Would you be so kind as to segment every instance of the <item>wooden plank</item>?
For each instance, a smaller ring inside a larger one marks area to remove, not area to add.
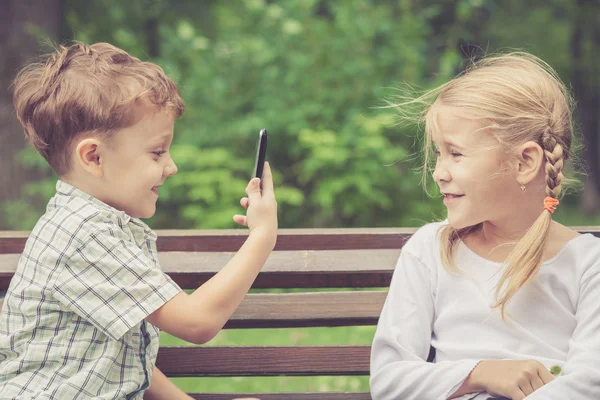
[[[356,249],[400,249],[417,228],[349,228],[347,229],[279,229],[275,250],[283,251],[304,250],[333,250]],[[157,244],[160,251],[236,251],[241,247],[247,236],[247,230],[234,231],[218,232],[213,233],[200,231],[160,231]]]
[[[322,288],[367,287],[388,287],[398,258],[400,253],[399,249],[387,250],[301,251],[276,251],[272,253],[253,285],[254,288]],[[182,288],[195,289],[208,280],[230,260],[235,253],[203,252],[164,252],[159,254],[160,263],[164,271],[172,277]],[[0,290],[7,288],[18,264],[19,254],[0,254]]]
[[[376,325],[388,291],[353,291],[351,292],[322,292],[271,294],[248,294],[225,327],[228,328],[265,328],[343,326],[370,325]]]
[[[247,398],[256,398],[262,400],[372,400],[369,392],[354,392],[338,393],[328,392],[306,393],[292,393],[280,392],[278,393],[190,393],[190,396],[197,400],[227,400]]]
[[[300,376],[345,375],[369,375],[370,346],[301,346],[229,347],[185,346],[183,347],[163,347],[159,349],[156,365],[165,375],[172,377],[211,376],[275,376],[279,375]]]
[[[0,254],[18,253],[22,253],[25,243],[29,235],[29,232],[21,231],[0,231]]]
[[[399,249],[418,228],[348,228],[346,229],[283,229],[279,230],[277,245],[275,249],[281,251],[308,250],[341,250],[364,249]],[[248,231],[244,229],[237,230],[157,230],[159,251],[210,252],[234,252],[238,250],[248,235]],[[0,254],[18,254],[22,252],[29,232],[11,231],[0,231]],[[574,226],[570,228],[583,233],[590,233],[600,238],[600,226]]]
[[[393,271],[400,253],[399,249],[392,250],[356,250],[334,251],[276,251],[272,253],[253,285],[254,288],[317,288],[372,287],[389,287]],[[160,258],[163,269],[183,288],[196,288],[209,279],[217,272],[233,257],[234,253],[169,253],[160,253]]]
[[[276,250],[282,251],[305,250],[334,250],[357,249],[399,249],[417,228],[348,228],[346,229],[279,229]],[[210,252],[234,252],[238,250],[247,238],[248,232],[245,228],[234,230],[156,230],[158,236],[157,245],[159,251]],[[22,253],[29,232],[11,231],[0,231],[0,254],[15,254]]]
[[[225,326],[226,329],[255,328],[323,327],[370,325],[376,325],[388,291],[354,291],[352,292],[321,292],[266,294],[248,294]],[[0,299],[0,310],[4,301]]]

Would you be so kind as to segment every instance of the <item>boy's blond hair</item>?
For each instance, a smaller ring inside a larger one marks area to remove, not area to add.
[[[136,124],[140,117],[136,109],[142,102],[149,103],[158,108],[167,108],[178,119],[184,111],[184,105],[176,85],[159,66],[148,62],[143,62],[109,43],[98,43],[91,45],[76,43],[68,46],[59,46],[56,51],[25,67],[18,75],[14,84],[14,104],[17,116],[24,128],[26,137],[33,146],[46,160],[59,176],[67,174],[71,167],[71,149],[75,139],[87,136],[101,137],[109,142],[117,130]]]
[[[540,145],[545,154],[544,167],[546,178],[546,195],[557,200],[565,179],[563,175],[564,163],[569,157],[573,137],[572,118],[573,98],[556,73],[549,65],[533,55],[521,51],[484,58],[473,64],[456,78],[420,96],[410,99],[405,97],[403,101],[395,105],[403,118],[425,123],[425,156],[424,181],[432,155],[432,139],[436,129],[436,104],[441,103],[463,109],[470,119],[478,121],[484,129],[488,129],[498,141],[500,148],[508,151],[528,141],[533,141]],[[535,278],[541,267],[552,216],[540,203],[540,215],[525,235],[517,242],[516,246],[505,261],[506,268],[497,286],[495,307],[499,307],[504,318],[506,305],[518,290]],[[452,273],[460,272],[452,260],[455,250],[461,239],[478,231],[481,225],[455,229],[450,225],[446,225],[441,232],[441,257],[446,270]],[[425,106],[417,119],[409,114],[413,105]]]

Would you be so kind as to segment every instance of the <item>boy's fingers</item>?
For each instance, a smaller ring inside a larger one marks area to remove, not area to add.
[[[240,225],[247,226],[247,220],[246,216],[245,216],[237,214],[233,216],[233,220]]]
[[[262,187],[263,191],[269,193],[273,193],[274,189],[273,185],[272,172],[270,167],[270,163],[266,162],[265,161],[263,172]]]
[[[240,199],[240,205],[245,208],[248,208],[249,204],[249,199],[246,197],[244,197]]]
[[[258,178],[253,178],[249,183],[246,189],[246,192],[248,196],[249,200],[253,198],[260,198],[261,196],[261,192],[260,181],[262,181]]]

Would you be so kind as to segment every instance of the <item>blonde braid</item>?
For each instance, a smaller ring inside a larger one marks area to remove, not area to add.
[[[542,139],[542,143],[546,160],[545,171],[546,169],[546,194],[551,197],[557,199],[561,189],[561,184],[563,177],[563,161],[564,159],[562,146],[558,143],[556,139],[552,134],[552,130],[549,126],[544,132]]]

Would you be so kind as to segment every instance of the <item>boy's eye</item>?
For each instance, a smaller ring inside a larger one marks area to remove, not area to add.
[[[159,151],[154,151],[153,154],[155,154],[155,155],[160,157],[161,155],[165,153],[165,151],[161,151],[163,150]]]
[[[439,157],[440,155],[440,151],[437,149],[435,149],[434,152],[435,155]]]
[[[462,154],[458,152],[453,151],[452,153],[451,151],[451,155],[454,157],[458,157],[462,156]]]

